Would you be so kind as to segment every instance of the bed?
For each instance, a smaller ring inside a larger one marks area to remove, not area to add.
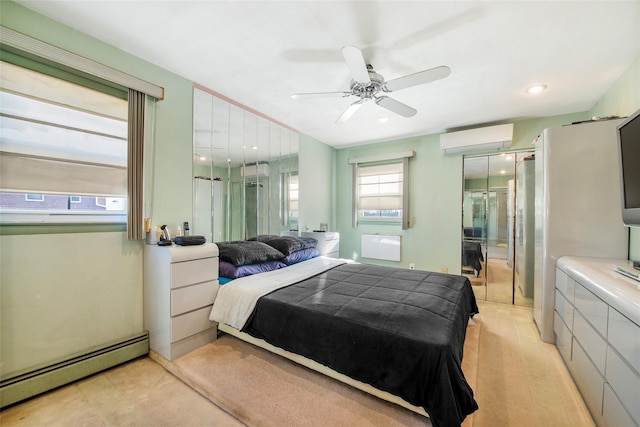
[[[461,276],[364,264],[313,256],[308,259],[268,271],[235,279],[221,286],[211,313],[211,320],[218,322],[221,330],[279,353],[355,386],[411,409],[423,408],[421,413],[428,414],[434,427],[459,426],[465,417],[478,408],[461,368],[464,341],[468,319],[479,311],[468,279]]]
[[[462,252],[462,261],[463,271],[465,267],[469,267],[474,270],[476,277],[479,277],[482,269],[482,264],[484,261],[481,244],[479,242],[469,241],[463,241]]]

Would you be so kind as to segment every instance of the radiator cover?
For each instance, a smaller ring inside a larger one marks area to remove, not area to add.
[[[21,375],[0,382],[0,409],[5,407],[75,381],[105,370],[149,353],[149,344],[148,331],[144,333],[113,343],[101,348]]]

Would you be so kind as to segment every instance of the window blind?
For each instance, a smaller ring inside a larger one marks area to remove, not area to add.
[[[364,210],[375,211],[395,211],[401,214],[402,230],[409,229],[409,159],[415,156],[415,151],[410,151],[392,154],[383,154],[357,158],[349,158],[348,163],[353,165],[353,227],[357,226],[360,215]],[[392,219],[389,215],[387,220]]]
[[[358,168],[358,197],[359,201],[358,206],[359,210],[401,210],[403,206],[402,200],[403,176],[402,163],[393,163],[391,164],[368,166],[362,166]]]
[[[127,195],[127,100],[6,63],[1,63],[3,72],[0,87],[0,125],[2,132],[0,143],[0,189],[7,191],[72,194],[77,195],[123,196]]]

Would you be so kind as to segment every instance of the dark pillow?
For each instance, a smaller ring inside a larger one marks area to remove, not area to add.
[[[260,235],[247,239],[249,241],[258,241],[265,242],[271,239],[277,238],[281,236],[278,235]]]
[[[320,254],[316,248],[305,248],[294,252],[285,257],[282,261],[287,265],[292,265],[304,261],[317,257]]]
[[[280,261],[286,256],[276,249],[265,243],[257,241],[234,241],[232,242],[224,242],[216,243],[219,250],[219,259],[237,266],[263,263],[271,261]]]
[[[279,251],[287,256],[294,252],[308,248],[315,248],[317,245],[317,240],[309,237],[285,236],[261,235],[254,238],[258,241],[263,242]]]
[[[277,261],[269,261],[264,263],[241,265],[243,266],[236,266],[230,263],[223,261],[219,261],[219,276],[233,279],[247,276],[264,272],[272,271],[287,266],[283,262]]]

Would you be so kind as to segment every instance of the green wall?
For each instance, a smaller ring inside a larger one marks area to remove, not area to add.
[[[69,354],[83,351],[142,332],[143,243],[128,241],[122,227],[22,226],[0,228],[0,361],[3,378],[13,373]],[[153,223],[176,225],[192,220],[192,160],[191,151],[192,129],[192,82],[11,2],[1,1],[0,6],[0,23],[4,26],[125,72],[165,88],[165,100],[157,103],[156,130],[155,181],[153,197]]]
[[[409,263],[416,263],[416,268],[437,271],[445,268],[452,273],[460,273],[460,239],[462,172],[462,156],[443,156],[439,149],[439,134],[338,150],[336,158],[336,206],[338,229],[341,234],[340,256],[360,260],[360,235],[371,233],[402,235],[401,262],[395,262],[361,259],[366,262],[407,267]],[[401,230],[399,226],[387,225],[364,225],[352,226],[352,167],[346,163],[348,158],[379,154],[400,152],[411,148],[418,153],[411,161],[410,184],[410,211],[412,226],[409,230]],[[601,117],[614,115],[627,116],[640,108],[640,58],[638,58],[589,111],[557,116],[522,120],[514,122],[514,138],[511,150],[529,150],[533,148],[532,142],[545,128],[559,126],[597,116]],[[631,227],[630,259],[640,259],[640,227]]]
[[[451,273],[460,274],[460,260],[462,184],[462,155],[443,156],[440,150],[439,134],[361,146],[338,150],[336,165],[338,230],[341,234],[340,256],[372,263],[405,267],[412,263],[419,269],[438,271],[445,269]],[[410,160],[410,216],[412,225],[407,231],[396,225],[385,225],[360,224],[354,229],[352,225],[352,166],[347,163],[349,158],[416,150],[416,157]],[[361,259],[360,254],[360,235],[376,233],[402,236],[401,251],[401,262]],[[568,115],[519,121],[514,124],[514,150],[531,150],[533,140],[544,128],[568,123],[586,118],[586,112]]]
[[[299,204],[300,208],[299,215],[299,231],[319,229],[321,223],[327,223],[330,231],[337,231],[337,226],[335,212],[335,158],[336,150],[331,147],[304,134],[300,134],[299,141]]]
[[[612,86],[594,106],[588,113],[588,117],[595,117],[616,116],[625,117],[640,109],[640,56],[635,61]],[[630,227],[630,246],[629,257],[633,260],[640,260],[640,227]]]

